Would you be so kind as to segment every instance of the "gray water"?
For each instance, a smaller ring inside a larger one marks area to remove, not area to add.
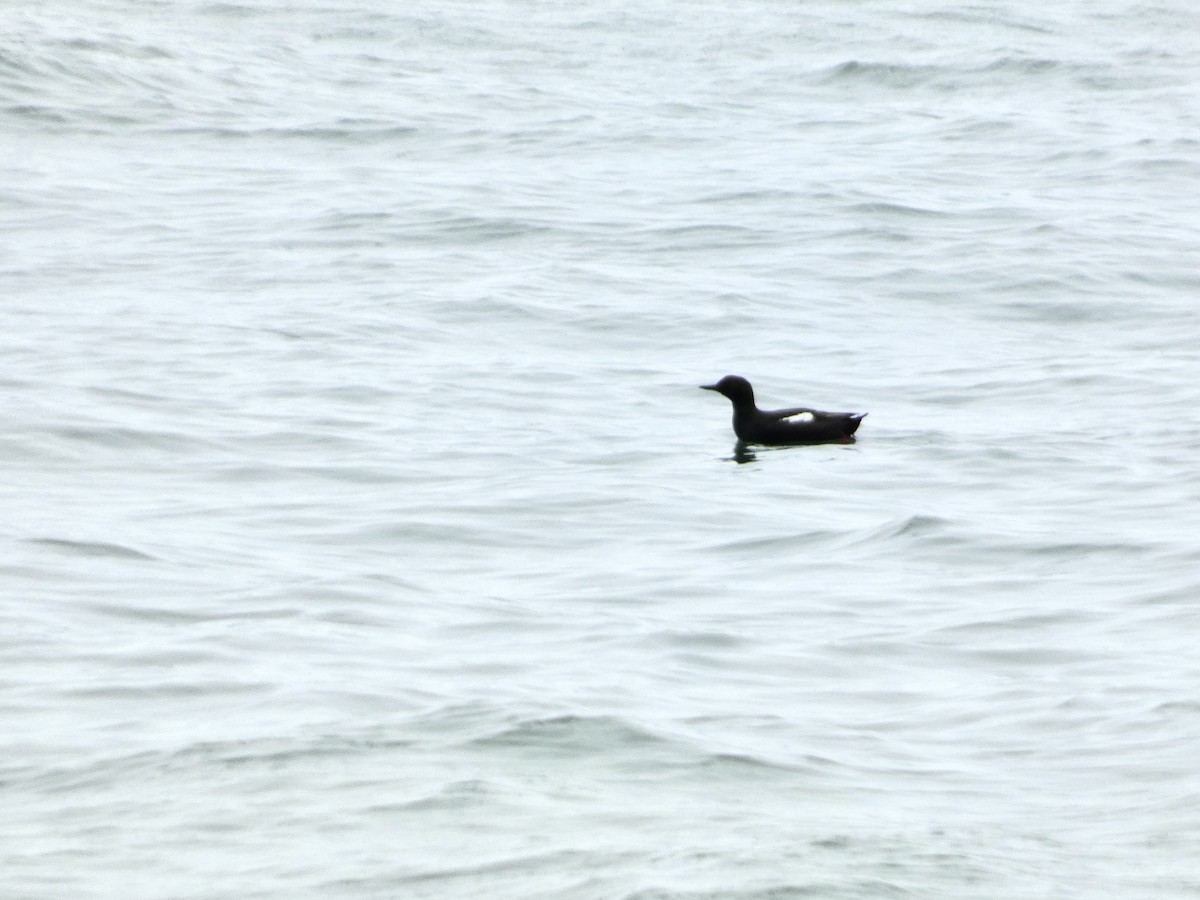
[[[1191,2],[677,2],[649,9],[599,0],[575,4],[68,0],[0,6],[0,655],[0,895],[9,898],[1200,898],[1200,271],[1200,13]],[[731,372],[751,378],[764,405],[870,410],[855,444],[769,450],[737,462],[726,400],[696,388]]]

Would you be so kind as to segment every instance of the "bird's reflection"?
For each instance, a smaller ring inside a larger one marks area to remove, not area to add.
[[[797,445],[784,446],[780,447],[753,445],[739,441],[734,445],[731,456],[720,458],[724,461],[733,461],[740,465],[757,461],[759,454],[785,451],[795,449]],[[852,445],[857,443],[855,436],[848,436],[842,443],[846,445]]]
[[[745,464],[755,461],[757,457],[756,452],[747,444],[739,440],[734,446],[730,459],[739,464]]]

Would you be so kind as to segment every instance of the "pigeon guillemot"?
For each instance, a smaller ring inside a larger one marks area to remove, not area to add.
[[[767,411],[756,408],[751,382],[739,376],[727,375],[714,385],[702,385],[702,389],[715,391],[727,397],[733,403],[733,428],[739,440],[745,444],[780,445],[835,443],[851,443],[863,417],[868,414],[827,412],[808,408],[795,408]],[[809,417],[799,421],[788,421],[793,417],[803,415]]]

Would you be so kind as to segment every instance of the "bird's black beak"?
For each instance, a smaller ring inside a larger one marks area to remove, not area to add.
[[[701,385],[700,388],[706,390],[717,391],[718,389],[717,385]]]

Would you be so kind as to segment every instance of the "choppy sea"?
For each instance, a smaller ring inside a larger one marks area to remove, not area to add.
[[[12,899],[591,898],[1200,898],[1200,10],[1189,0],[663,3],[385,0],[68,0],[0,6],[0,895]],[[697,387],[732,372],[752,379],[763,404],[869,411],[856,443],[734,454],[728,402]]]

